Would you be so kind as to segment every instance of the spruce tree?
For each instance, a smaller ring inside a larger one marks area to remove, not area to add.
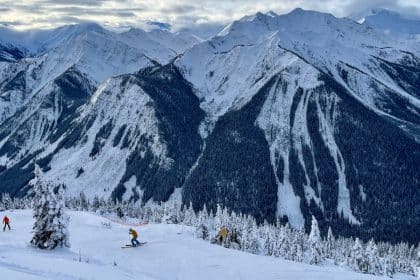
[[[49,247],[51,249],[58,247],[70,247],[68,227],[69,219],[68,215],[65,213],[64,198],[64,190],[62,185],[59,185],[56,193],[52,193],[52,201],[49,213],[51,221],[49,225],[49,229],[52,233],[50,238]]]
[[[195,225],[196,219],[195,213],[193,209],[192,203],[190,201],[190,204],[188,208],[186,207],[184,207],[185,211],[184,219],[183,221],[185,225],[191,226]]]
[[[80,191],[79,198],[79,209],[77,210],[82,211],[88,211],[88,202],[86,198],[86,196],[83,191],[81,193]]]
[[[391,249],[389,249],[388,253],[385,255],[384,260],[384,264],[382,265],[383,269],[383,274],[391,278],[393,278],[393,276],[395,273],[395,263],[393,253]]]
[[[92,205],[91,210],[94,212],[98,211],[100,207],[100,204],[99,199],[97,195],[95,195],[93,201],[92,200]]]
[[[333,258],[334,256],[333,257],[335,243],[335,239],[333,235],[331,227],[328,228],[327,238],[324,245],[324,253],[327,258]]]
[[[349,262],[352,267],[355,271],[358,271],[363,273],[367,273],[368,271],[368,259],[366,255],[363,247],[359,239],[360,238],[356,238],[355,243],[352,249],[351,254],[351,258]]]
[[[257,227],[256,223],[254,219],[248,216],[245,219],[241,229],[241,250],[256,254],[259,252],[259,246],[257,234]]]
[[[309,263],[312,264],[318,264],[322,262],[323,260],[322,248],[321,239],[320,233],[317,220],[314,216],[312,216],[312,220],[311,231],[310,233],[308,243],[309,241],[309,252],[310,250],[309,259]]]
[[[300,235],[300,231],[295,231],[292,238],[291,255],[291,259],[298,262],[302,262],[304,258],[304,253]]]
[[[270,225],[265,225],[264,234],[264,254],[268,256],[274,255],[272,254],[274,253],[275,241],[274,231],[273,227],[269,226]]]
[[[368,267],[368,272],[372,274],[379,275],[382,273],[382,269],[380,260],[379,258],[378,249],[373,239],[371,239],[368,244],[366,249],[366,253],[368,261],[369,269]]]
[[[2,207],[0,207],[1,208],[4,210],[7,210],[15,208],[13,204],[13,200],[11,198],[9,193],[3,193],[2,196],[1,203]]]
[[[68,234],[67,227],[69,219],[67,215],[64,212],[64,205],[63,190],[62,185],[58,187],[57,193],[55,193],[51,185],[43,181],[42,174],[39,166],[35,166],[35,179],[32,181],[35,194],[33,202],[33,215],[35,222],[33,228],[33,237],[31,241],[31,244],[41,249],[53,249],[57,247],[69,247]]]

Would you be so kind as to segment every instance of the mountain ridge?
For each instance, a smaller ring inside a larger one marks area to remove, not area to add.
[[[420,163],[420,102],[418,92],[420,76],[420,54],[418,46],[351,20],[337,18],[330,14],[297,9],[286,15],[258,13],[233,22],[213,38],[203,41],[181,37],[164,31],[150,32],[134,29],[116,34],[94,25],[93,30],[64,38],[70,45],[58,44],[39,56],[0,62],[0,165],[5,166],[0,173],[0,189],[18,197],[26,194],[34,163],[38,162],[48,178],[66,184],[68,196],[75,196],[83,190],[90,199],[94,196],[139,202],[166,201],[179,189],[182,193],[182,204],[192,204],[197,211],[205,205],[214,211],[218,203],[234,211],[253,215],[260,222],[274,222],[279,218],[297,228],[308,227],[313,214],[324,232],[330,225],[339,234],[384,240],[418,242],[415,228],[419,221],[418,209],[420,172],[416,168]]]

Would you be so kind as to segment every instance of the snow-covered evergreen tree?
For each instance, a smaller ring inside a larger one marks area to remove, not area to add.
[[[366,253],[368,261],[368,272],[372,274],[378,275],[382,274],[382,268],[380,260],[377,246],[372,238],[368,243],[366,250]]]
[[[88,211],[88,201],[86,197],[86,196],[83,191],[81,193],[80,191],[79,198],[79,209],[77,210],[82,211]]]
[[[317,264],[321,263],[324,259],[322,252],[322,246],[320,233],[317,220],[313,215],[312,218],[311,230],[308,241],[309,245],[309,263],[312,264]]]
[[[32,245],[42,249],[53,249],[57,247],[70,247],[67,228],[69,220],[68,216],[64,213],[64,206],[63,189],[61,185],[58,188],[57,193],[54,193],[54,190],[52,186],[43,181],[42,173],[38,165],[35,168],[35,177],[32,183],[34,188],[35,196],[33,202],[33,216],[35,220],[33,228],[33,237],[31,241]]]
[[[209,236],[209,231],[207,226],[203,223],[196,227],[196,232],[195,232],[197,237],[204,240],[208,240]]]
[[[11,198],[9,193],[3,193],[2,196],[0,205],[0,209],[3,210],[7,210],[15,208],[13,204],[13,200]]]
[[[274,252],[274,256],[278,257],[282,257],[287,259],[291,259],[290,252],[291,254],[291,249],[290,242],[287,229],[285,226],[281,226],[275,245]]]
[[[334,257],[333,252],[334,254],[335,240],[335,239],[333,235],[331,227],[328,228],[327,237],[324,243],[324,251],[325,257],[329,258],[333,258]]]
[[[207,208],[205,204],[203,208],[198,214],[197,221],[198,226],[202,225],[206,225],[207,228],[208,218],[209,220]]]
[[[223,221],[222,217],[223,213],[223,210],[220,204],[218,204],[216,208],[216,211],[214,219],[214,224],[215,230],[219,231],[222,226],[223,226]]]
[[[116,208],[116,212],[117,216],[121,219],[125,216],[123,209],[123,206],[120,204],[118,204]]]
[[[350,258],[349,263],[354,270],[357,271],[364,273],[367,273],[369,267],[368,263],[368,259],[365,253],[365,251],[359,239],[360,238],[356,238],[355,243],[352,249]]]
[[[91,209],[94,212],[98,211],[100,207],[100,203],[99,198],[97,195],[95,195],[92,202]]]
[[[303,262],[304,258],[304,256],[303,243],[300,235],[300,231],[295,231],[292,238],[291,253],[291,259],[298,262]]]
[[[383,268],[383,274],[391,278],[393,278],[393,276],[395,273],[395,263],[393,253],[391,249],[390,248],[387,254],[386,254],[384,258],[384,262],[382,266]]]
[[[51,249],[57,247],[70,247],[69,238],[68,226],[69,222],[69,216],[65,213],[64,196],[64,190],[62,185],[59,185],[56,193],[52,193],[52,197],[52,201],[50,209],[49,214],[51,221],[49,225],[49,229],[52,233],[50,238],[49,247]],[[54,191],[51,189],[52,192]]]
[[[264,230],[264,254],[268,256],[272,256],[274,253],[275,241],[276,239],[274,233],[274,228],[269,225],[265,225]]]
[[[195,225],[196,221],[196,217],[195,213],[193,209],[192,203],[191,202],[188,208],[184,207],[185,211],[184,219],[183,221],[185,225],[191,226]]]
[[[243,223],[241,231],[241,250],[256,254],[259,252],[259,246],[257,232],[257,226],[255,221],[256,220],[249,216],[248,215]]]

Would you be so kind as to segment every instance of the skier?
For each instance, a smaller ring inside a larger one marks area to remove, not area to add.
[[[4,223],[3,231],[5,231],[6,227],[7,226],[10,232],[11,229],[10,226],[9,222],[10,224],[10,222],[9,218],[5,215],[3,219],[3,225]]]
[[[228,229],[227,231],[226,227],[222,226],[217,237],[217,240],[219,244],[221,244],[226,240],[228,233]]]
[[[130,228],[129,231],[129,233],[132,237],[131,242],[134,247],[135,247],[139,245],[140,245],[140,243],[137,239],[138,235],[136,231],[132,228]]]

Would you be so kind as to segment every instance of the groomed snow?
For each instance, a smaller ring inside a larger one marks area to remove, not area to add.
[[[30,279],[171,279],[231,279],[324,279],[356,280],[369,279],[388,279],[384,277],[379,277],[351,272],[348,268],[329,265],[325,266],[315,266],[283,260],[278,258],[260,256],[229,249],[210,244],[194,237],[193,228],[179,225],[147,225],[135,228],[139,232],[140,240],[149,242],[144,246],[139,248],[121,249],[121,245],[127,244],[129,239],[127,226],[111,222],[105,218],[86,212],[69,212],[71,218],[70,227],[70,240],[73,246],[69,249],[58,249],[54,251],[44,251],[30,247],[28,243],[31,238],[32,214],[30,210],[18,210],[5,213],[11,218],[12,231],[0,232],[0,271],[1,279],[25,280]],[[396,275],[394,279],[415,279],[404,275]],[[103,227],[102,222],[110,222],[111,228]]]

